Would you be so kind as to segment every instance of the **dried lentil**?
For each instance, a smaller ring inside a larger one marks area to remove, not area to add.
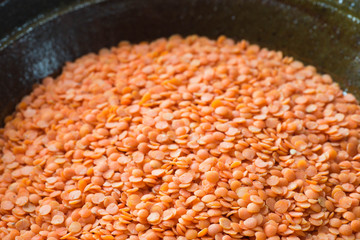
[[[354,96],[343,93],[330,76],[317,73],[315,68],[283,56],[281,52],[270,51],[244,41],[236,42],[223,36],[215,40],[194,36],[184,38],[174,37],[133,45],[125,41],[110,49],[103,49],[97,54],[89,54],[65,66],[60,76],[55,79],[48,77],[19,103],[16,112],[6,119],[5,127],[0,130],[0,239],[137,239],[141,240],[160,239],[270,239],[360,239],[360,184],[359,169],[360,108]]]

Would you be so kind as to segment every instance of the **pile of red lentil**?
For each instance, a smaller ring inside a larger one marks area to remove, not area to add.
[[[98,54],[89,54],[65,66],[61,75],[55,79],[48,77],[17,105],[16,112],[7,118],[5,127],[0,130],[0,240],[78,239],[127,240],[244,239],[264,240],[339,239],[360,239],[360,108],[353,95],[343,93],[330,76],[317,73],[315,68],[283,56],[281,52],[270,51],[244,41],[239,42],[223,37],[213,40],[196,36],[183,37],[174,36],[149,43],[145,42],[134,45],[123,41],[116,47],[101,50]]]

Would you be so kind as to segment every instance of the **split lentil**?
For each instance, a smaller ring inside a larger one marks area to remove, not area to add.
[[[247,238],[259,240],[340,239],[360,239],[360,145],[360,108],[353,95],[343,93],[330,76],[317,73],[315,68],[283,56],[281,52],[270,51],[244,41],[239,42],[223,37],[213,40],[197,36],[174,37],[133,45],[123,41],[116,47],[101,50],[98,54],[89,54],[65,66],[61,74],[56,79],[48,77],[20,102],[14,114],[6,118],[6,125],[0,132],[0,238],[4,240],[21,239],[90,239],[141,240],[209,239],[224,240]]]

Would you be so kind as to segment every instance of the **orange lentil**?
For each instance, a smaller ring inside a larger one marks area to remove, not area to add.
[[[249,229],[255,228],[257,226],[257,222],[255,218],[251,217],[251,218],[246,219],[244,222],[245,227]]]
[[[350,197],[342,197],[341,199],[340,197],[339,204],[341,207],[346,209],[351,207],[352,201]]]
[[[64,216],[60,215],[56,215],[52,217],[51,224],[58,225],[58,224],[62,224],[64,221]]]
[[[360,220],[353,220],[351,223],[351,227],[352,231],[358,233],[356,232],[360,232]]]
[[[268,224],[264,227],[264,231],[267,237],[271,237],[276,235],[277,231],[277,227],[272,224]]]
[[[158,212],[154,212],[152,213],[147,217],[147,221],[150,223],[155,223],[160,220],[160,214]]]
[[[199,237],[203,237],[204,236],[208,233],[208,228],[203,228],[203,229],[199,231],[197,236]]]
[[[182,174],[179,178],[179,179],[181,183],[186,183],[184,184],[189,183],[193,180],[193,175],[190,173],[186,173]]]
[[[5,126],[0,132],[0,212],[0,239],[56,239],[60,237],[71,239],[221,239],[225,240],[247,238],[260,240],[303,239],[310,235],[317,239],[356,239],[360,237],[359,153],[360,123],[360,108],[353,94],[344,94],[328,75],[321,75],[315,69],[278,52],[262,49],[245,41],[236,42],[223,36],[213,40],[193,35],[185,38],[178,36],[135,44],[124,42],[110,49],[103,49],[97,54],[89,54],[67,64],[57,78],[48,77],[22,100],[13,116],[7,118]]]
[[[106,208],[106,210],[108,213],[113,215],[117,213],[119,209],[118,208],[117,204],[113,203],[110,203]]]
[[[81,224],[78,222],[72,222],[68,228],[70,232],[75,233],[79,232],[81,229]]]
[[[208,228],[208,233],[210,236],[214,236],[218,233],[222,231],[222,227],[218,224],[211,224]]]
[[[28,229],[30,226],[30,222],[26,219],[22,219],[18,221],[17,221],[15,225],[16,229],[19,230],[19,231]]]
[[[217,183],[219,180],[219,176],[218,172],[214,171],[208,171],[210,172],[206,172],[205,175],[206,178],[209,182],[213,183]]]
[[[51,210],[51,206],[49,205],[43,205],[45,206],[40,207],[39,211],[40,215],[45,215],[49,214]]]
[[[252,195],[251,194],[250,199],[253,203],[259,204],[263,204],[264,202],[262,198],[256,195]]]
[[[263,232],[256,232],[255,235],[256,240],[265,240],[266,238],[266,234]]]
[[[288,200],[280,200],[276,202],[274,206],[275,210],[280,213],[285,213],[288,209],[290,204]]]
[[[9,210],[13,209],[14,205],[11,201],[2,201],[1,204],[1,208],[4,210]]]
[[[246,159],[251,160],[255,157],[255,151],[251,149],[245,149],[242,154],[243,154],[243,155]]]
[[[248,212],[252,213],[256,213],[260,211],[261,207],[257,204],[253,203],[249,203],[251,204],[248,204],[247,208]]]
[[[351,235],[352,233],[352,229],[350,225],[348,224],[344,224],[340,226],[339,229],[340,234],[347,236]]]
[[[198,232],[194,229],[190,229],[186,231],[185,235],[186,239],[193,239],[197,238],[198,234]]]

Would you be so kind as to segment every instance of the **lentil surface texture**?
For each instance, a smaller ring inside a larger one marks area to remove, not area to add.
[[[330,76],[317,73],[315,68],[282,56],[281,52],[270,51],[243,41],[238,42],[222,37],[215,40],[194,36],[184,38],[174,37],[133,45],[123,41],[116,47],[101,50],[98,54],[89,54],[65,66],[61,75],[55,79],[48,77],[17,105],[16,113],[6,119],[6,125],[0,132],[0,239],[48,240],[62,239],[145,240],[206,239],[227,240],[244,238],[260,240],[345,239],[360,239],[360,169],[359,140],[360,108],[353,95],[343,93]]]

